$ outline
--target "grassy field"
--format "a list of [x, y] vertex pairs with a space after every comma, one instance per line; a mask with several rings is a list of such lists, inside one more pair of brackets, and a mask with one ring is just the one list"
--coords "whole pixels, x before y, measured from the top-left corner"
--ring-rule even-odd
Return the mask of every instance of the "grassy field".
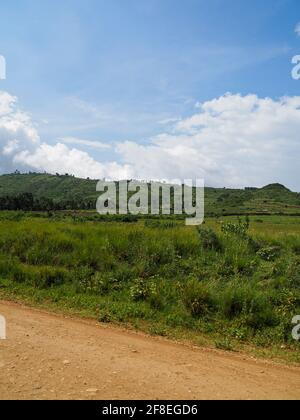
[[101, 322], [122, 324], [157, 335], [191, 341], [199, 345], [209, 345], [228, 350], [245, 350], [259, 354], [300, 363], [300, 344], [292, 339], [292, 318], [300, 313], [300, 217], [262, 216], [239, 220], [235, 218], [207, 219], [205, 224], [199, 228], [185, 226], [183, 221], [157, 220], [140, 220], [135, 223], [126, 223], [84, 220], [66, 215], [60, 218], [37, 217], [20, 213], [2, 212], [0, 216], [0, 298], [18, 300], [53, 309], [96, 318]]

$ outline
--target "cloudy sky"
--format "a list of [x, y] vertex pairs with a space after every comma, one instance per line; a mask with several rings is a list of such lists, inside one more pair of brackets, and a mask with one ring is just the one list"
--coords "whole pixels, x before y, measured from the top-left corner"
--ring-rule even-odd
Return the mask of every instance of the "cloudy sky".
[[0, 173], [29, 170], [68, 173], [83, 177], [120, 179], [129, 178], [156, 179], [174, 179], [204, 178], [208, 186], [260, 186], [273, 182], [280, 182], [300, 192], [300, 81], [292, 78], [292, 58], [300, 53], [300, 0], [81, 0], [16, 0], [1, 5], [0, 24], [0, 54], [6, 58], [7, 78], [0, 81]]

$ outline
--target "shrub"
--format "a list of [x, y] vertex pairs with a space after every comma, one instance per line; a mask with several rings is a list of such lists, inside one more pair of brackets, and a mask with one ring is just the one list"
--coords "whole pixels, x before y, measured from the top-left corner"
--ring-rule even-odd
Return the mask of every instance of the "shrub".
[[75, 270], [74, 271], [72, 275], [73, 281], [76, 288], [77, 292], [84, 292], [88, 290], [90, 286], [90, 282], [93, 275], [94, 275], [94, 271], [89, 267], [85, 266], [81, 267], [80, 267]]
[[222, 311], [226, 318], [230, 319], [240, 315], [243, 311], [247, 309], [251, 303], [251, 299], [253, 298], [253, 293], [248, 285], [239, 285], [235, 284], [230, 284], [220, 296], [221, 300], [221, 307]]
[[114, 282], [108, 275], [103, 275], [102, 273], [98, 272], [97, 272], [90, 278], [89, 279], [86, 284], [86, 288], [85, 292], [95, 294], [104, 295], [112, 291], [112, 286]]
[[38, 266], [40, 267], [19, 264], [15, 266], [11, 273], [12, 280], [18, 283], [26, 283], [32, 286], [39, 288], [48, 288], [61, 285], [65, 283], [70, 279], [68, 271], [62, 268], [58, 268], [49, 266]]
[[250, 248], [250, 250], [256, 253], [257, 253], [262, 247], [261, 243], [257, 240], [253, 238], [250, 236], [248, 236], [247, 241], [248, 239], [248, 244]]
[[139, 219], [138, 218], [137, 216], [133, 215], [122, 215], [124, 216], [119, 216], [116, 220], [124, 223], [137, 223]]
[[215, 347], [220, 350], [229, 351], [233, 351], [234, 349], [232, 342], [228, 337], [226, 337], [224, 338], [215, 340]]
[[116, 271], [114, 274], [114, 278], [121, 284], [125, 284], [124, 285], [133, 279], [134, 275], [134, 270], [129, 266], [120, 264], [120, 266]]
[[163, 306], [163, 302], [161, 293], [158, 289], [157, 283], [153, 280], [151, 281], [139, 278], [135, 280], [134, 284], [130, 287], [130, 295], [132, 299], [137, 302], [140, 301], [147, 301], [153, 309], [159, 309]]
[[295, 259], [297, 260], [292, 261], [288, 268], [287, 273], [288, 280], [291, 286], [296, 288], [300, 290], [300, 259]]
[[47, 288], [64, 284], [66, 282], [69, 280], [69, 273], [65, 270], [60, 268], [48, 267], [39, 267], [33, 274], [32, 279], [34, 286], [42, 288]]
[[77, 292], [94, 294], [103, 295], [107, 294], [111, 292], [120, 290], [123, 286], [119, 278], [110, 273], [105, 273], [97, 272], [94, 274], [92, 270], [87, 267], [83, 267], [75, 272], [75, 283]]
[[177, 312], [175, 311], [166, 316], [166, 324], [171, 327], [179, 327], [190, 328], [194, 321], [195, 320], [191, 320], [190, 316], [184, 311], [179, 311]]
[[220, 296], [222, 311], [226, 318], [231, 319], [241, 315], [245, 325], [255, 329], [265, 326], [275, 325], [277, 321], [275, 314], [270, 304], [270, 300], [261, 292], [251, 285], [241, 283], [240, 285], [235, 282], [229, 286]]
[[111, 323], [113, 321], [113, 317], [109, 311], [105, 310], [101, 310], [98, 316], [98, 319], [100, 323]]
[[174, 221], [170, 220], [149, 219], [148, 219], [144, 222], [145, 227], [153, 228], [168, 229], [173, 229], [175, 226], [176, 228], [176, 223]]
[[266, 261], [274, 261], [279, 257], [281, 249], [277, 246], [269, 246], [261, 249], [257, 252], [257, 255], [262, 259]]
[[168, 333], [166, 328], [164, 326], [158, 325], [154, 325], [149, 328], [149, 333], [154, 336], [156, 336], [167, 337]]
[[212, 229], [208, 228], [198, 227], [198, 231], [202, 247], [207, 250], [213, 250], [218, 251], [222, 249], [222, 245], [217, 235]]
[[300, 256], [300, 243], [296, 243], [292, 245], [292, 251], [298, 256]]
[[240, 219], [239, 218], [238, 223], [229, 222], [225, 223], [222, 224], [222, 232], [228, 235], [236, 235], [242, 237], [247, 237], [247, 232], [249, 228], [249, 221], [247, 218], [244, 222]]
[[248, 314], [245, 318], [245, 325], [249, 326], [255, 330], [266, 327], [272, 327], [278, 325], [278, 320], [274, 312], [269, 304], [265, 304], [262, 299], [261, 301], [253, 302], [253, 306]]
[[250, 260], [246, 257], [242, 256], [239, 256], [236, 261], [236, 272], [239, 274], [247, 276], [252, 276], [257, 268], [257, 261], [255, 260]]
[[149, 289], [145, 280], [141, 278], [135, 280], [133, 285], [130, 288], [130, 294], [131, 298], [135, 301], [144, 300], [149, 296]]
[[152, 264], [154, 264], [158, 266], [160, 265], [164, 265], [170, 263], [174, 260], [175, 256], [175, 250], [173, 245], [167, 241], [162, 241], [158, 244], [159, 243], [153, 244], [149, 244], [148, 247], [147, 251], [148, 257]]
[[194, 279], [189, 281], [183, 289], [183, 302], [185, 306], [192, 316], [196, 317], [206, 315], [215, 308], [215, 301], [212, 293], [211, 286], [206, 283], [200, 282]]
[[162, 290], [159, 289], [156, 283], [152, 282], [149, 285], [149, 291], [147, 300], [152, 308], [155, 309], [159, 310], [162, 309], [163, 305], [163, 303]]
[[10, 257], [1, 255], [0, 258], [0, 276], [7, 278], [17, 267], [19, 263], [17, 258]]
[[15, 265], [11, 271], [10, 275], [11, 275], [12, 280], [16, 282], [17, 283], [24, 283], [30, 279], [29, 273], [27, 272], [25, 272], [24, 268], [23, 270], [20, 264], [16, 265]]
[[70, 253], [74, 251], [75, 245], [74, 240], [70, 239], [64, 235], [55, 235], [47, 240], [51, 242], [49, 244], [48, 242], [48, 247], [51, 252], [52, 256], [53, 254], [62, 253]]

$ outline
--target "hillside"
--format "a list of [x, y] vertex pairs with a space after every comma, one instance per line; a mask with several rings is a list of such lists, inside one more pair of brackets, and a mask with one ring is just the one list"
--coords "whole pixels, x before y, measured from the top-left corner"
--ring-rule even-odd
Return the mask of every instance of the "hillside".
[[[81, 179], [68, 175], [53, 175], [36, 173], [24, 174], [15, 173], [0, 176], [0, 197], [16, 197], [27, 193], [31, 194], [37, 200], [50, 200], [55, 203], [59, 203], [64, 207], [68, 209], [94, 209], [97, 197], [96, 186], [97, 180]], [[206, 188], [205, 191], [206, 201], [205, 199], [206, 214], [210, 215], [233, 214], [300, 214], [300, 193], [292, 192], [284, 186], [279, 184], [271, 184], [260, 189], [256, 188], [236, 189]]]

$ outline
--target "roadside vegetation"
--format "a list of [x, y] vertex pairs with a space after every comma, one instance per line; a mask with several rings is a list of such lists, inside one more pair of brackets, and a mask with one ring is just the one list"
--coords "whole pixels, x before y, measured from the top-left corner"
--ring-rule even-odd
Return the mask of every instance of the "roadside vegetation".
[[97, 318], [100, 322], [124, 324], [158, 335], [190, 340], [198, 344], [212, 344], [218, 348], [230, 350], [252, 347], [262, 354], [266, 353], [300, 362], [299, 343], [292, 339], [292, 318], [300, 313], [300, 220], [295, 217], [265, 217], [209, 219], [199, 228], [185, 226], [183, 221], [154, 219], [121, 221], [85, 218], [66, 214], [60, 217], [47, 213], [34, 217], [30, 214], [17, 212], [1, 212], [0, 220], [0, 298], [17, 299], [74, 313]]

